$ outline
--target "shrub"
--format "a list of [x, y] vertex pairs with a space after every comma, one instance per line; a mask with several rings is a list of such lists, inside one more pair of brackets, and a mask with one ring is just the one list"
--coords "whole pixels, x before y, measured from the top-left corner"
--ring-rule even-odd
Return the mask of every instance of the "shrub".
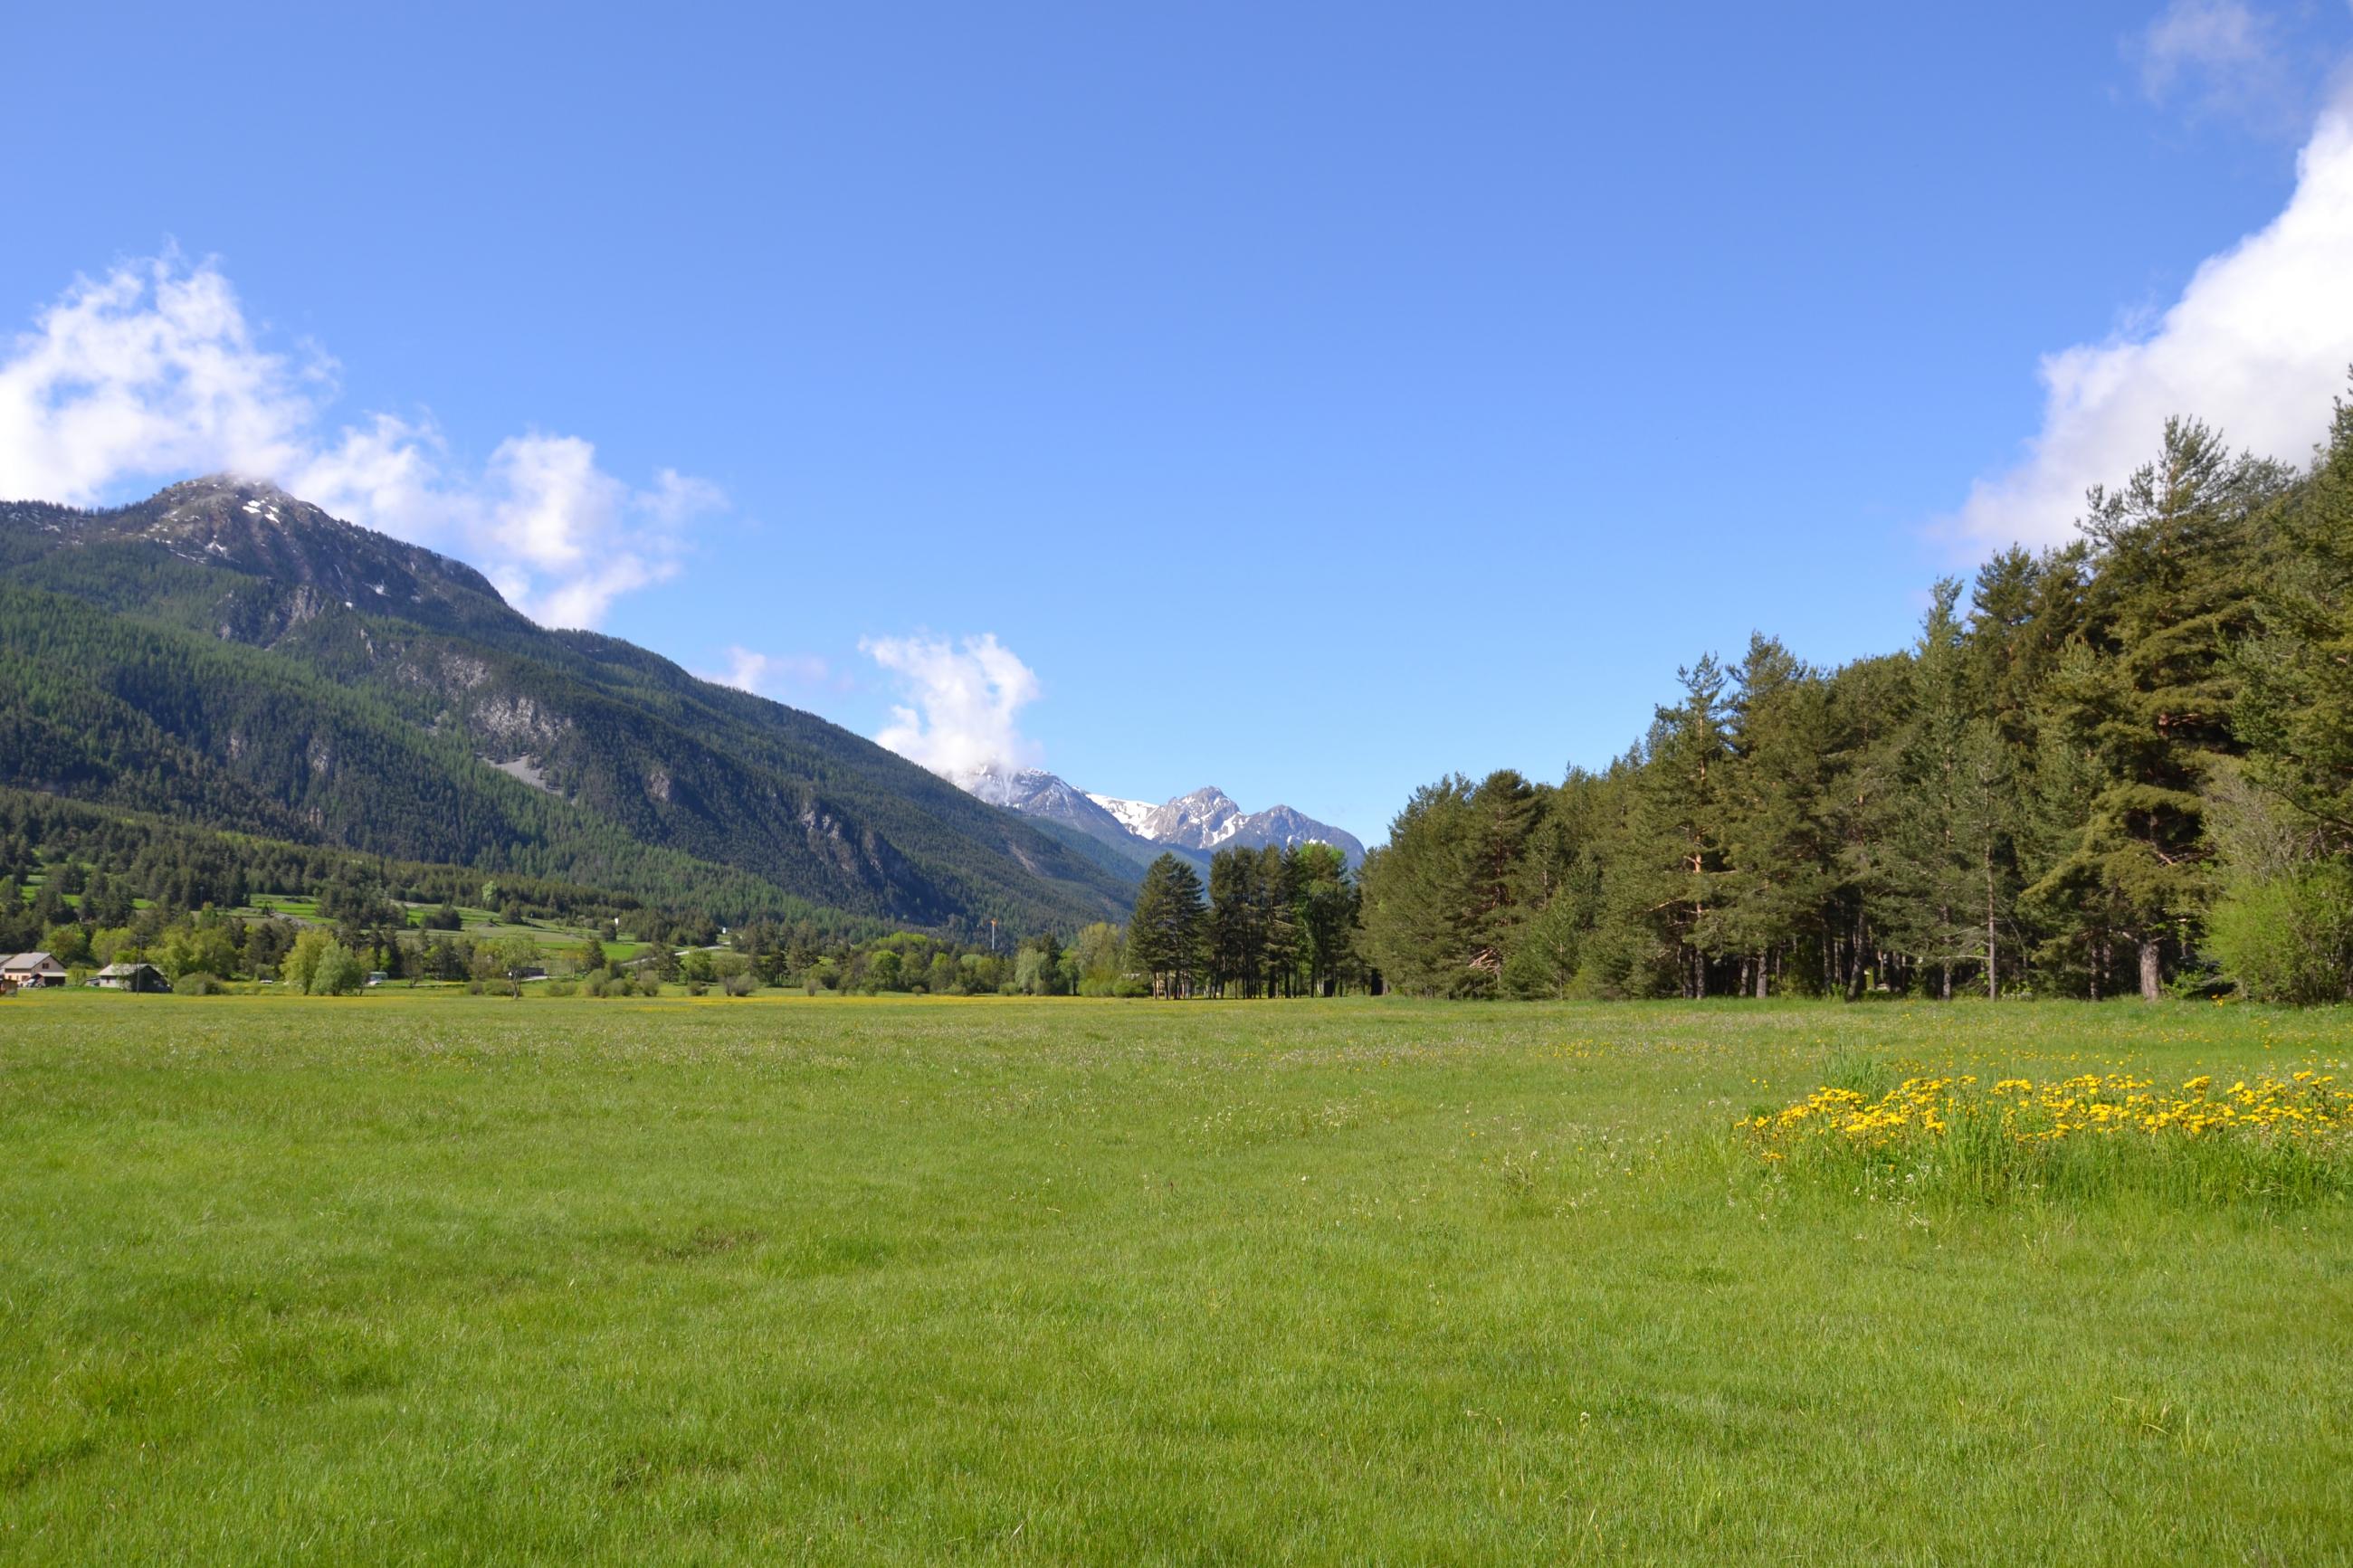
[[1017, 954], [1013, 989], [1023, 995], [1049, 995], [1052, 989], [1050, 956], [1026, 944]]
[[2353, 868], [2324, 865], [2291, 874], [2242, 882], [2230, 889], [2210, 913], [2208, 944], [2224, 969], [2253, 999], [2299, 1004], [2339, 1002], [2353, 994]]
[[360, 957], [316, 929], [299, 935], [281, 967], [281, 978], [288, 987], [295, 992], [315, 995], [334, 995], [356, 994], [365, 980], [366, 970]]
[[751, 995], [758, 987], [757, 978], [747, 971], [726, 975], [721, 984], [724, 994], [732, 997], [742, 997]]
[[324, 931], [308, 929], [298, 935], [280, 965], [280, 980], [289, 989], [297, 994], [309, 994], [322, 955], [332, 941]]
[[315, 967], [309, 977], [308, 993], [314, 995], [345, 995], [356, 994], [364, 983], [366, 971], [359, 956], [338, 942], [329, 942], [319, 951]]
[[227, 987], [216, 975], [201, 971], [191, 971], [182, 974], [173, 982], [173, 994], [183, 996], [209, 996], [226, 994]]

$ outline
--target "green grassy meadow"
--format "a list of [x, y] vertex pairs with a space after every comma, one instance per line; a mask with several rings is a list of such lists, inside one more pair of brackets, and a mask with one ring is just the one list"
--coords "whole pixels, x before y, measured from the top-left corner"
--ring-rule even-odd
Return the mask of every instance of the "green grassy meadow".
[[0, 1561], [31, 1563], [597, 1562], [2311, 1563], [2353, 1561], [2353, 1212], [2342, 1200], [2200, 1207], [2143, 1195], [1958, 1207], [1777, 1183], [1724, 1130], [1858, 1057], [1970, 1072], [2348, 1070], [2353, 1018], [2184, 1005], [1556, 1005], [488, 998], [388, 993], [341, 1000], [32, 995], [0, 1004]]

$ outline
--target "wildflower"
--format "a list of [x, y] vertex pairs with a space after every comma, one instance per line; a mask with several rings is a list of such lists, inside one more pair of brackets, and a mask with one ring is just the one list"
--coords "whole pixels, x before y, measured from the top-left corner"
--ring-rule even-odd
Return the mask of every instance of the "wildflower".
[[1847, 1147], [1873, 1153], [1946, 1135], [1957, 1124], [1986, 1125], [2013, 1144], [2051, 1143], [2079, 1136], [2137, 1135], [2194, 1139], [2242, 1130], [2274, 1137], [2353, 1140], [2353, 1095], [2333, 1089], [2333, 1079], [2303, 1070], [2285, 1081], [2267, 1075], [2236, 1082], [2220, 1097], [2211, 1096], [2211, 1075], [2190, 1078], [2171, 1092], [2154, 1092], [2152, 1080], [2122, 1073], [2080, 1074], [2039, 1087], [2022, 1077], [2000, 1079], [1988, 1095], [1977, 1092], [1975, 1078], [1914, 1077], [1873, 1102], [1852, 1089], [1822, 1088], [1776, 1115], [1759, 1114], [1742, 1122], [1774, 1156], [1835, 1133]]

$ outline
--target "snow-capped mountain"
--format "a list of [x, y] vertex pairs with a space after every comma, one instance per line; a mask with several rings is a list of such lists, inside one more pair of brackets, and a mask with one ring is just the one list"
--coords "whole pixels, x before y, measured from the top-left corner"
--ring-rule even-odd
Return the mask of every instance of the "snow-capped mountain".
[[1246, 813], [1223, 791], [1209, 785], [1155, 806], [1108, 796], [1089, 796], [1093, 803], [1119, 819], [1129, 831], [1154, 843], [1211, 851], [1227, 847], [1287, 847], [1313, 840], [1340, 848], [1352, 867], [1364, 858], [1363, 845], [1344, 830], [1314, 820], [1284, 805], [1257, 813]]
[[1261, 812], [1244, 814], [1235, 822], [1228, 841], [1254, 846], [1274, 845], [1287, 847], [1303, 842], [1323, 842], [1341, 850], [1351, 868], [1361, 863], [1366, 853], [1362, 843], [1346, 831], [1312, 818], [1286, 805], [1278, 805]]
[[1205, 860], [1209, 852], [1227, 847], [1288, 847], [1311, 841], [1326, 843], [1341, 850], [1351, 867], [1362, 862], [1365, 847], [1353, 835], [1281, 805], [1249, 814], [1220, 790], [1208, 786], [1156, 805], [1121, 797], [1082, 793], [1051, 773], [992, 763], [950, 774], [952, 781], [984, 801], [1072, 828], [1103, 843], [1125, 849], [1156, 847], [1190, 852], [1188, 858]]
[[1124, 820], [1054, 774], [1039, 769], [1013, 768], [1002, 763], [991, 763], [949, 773], [950, 781], [985, 802], [1031, 816], [1062, 823], [1107, 840], [1134, 836]]

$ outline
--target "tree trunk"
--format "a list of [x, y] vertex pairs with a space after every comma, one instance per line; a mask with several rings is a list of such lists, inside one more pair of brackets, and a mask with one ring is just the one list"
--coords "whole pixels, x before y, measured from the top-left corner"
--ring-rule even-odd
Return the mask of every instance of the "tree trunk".
[[2153, 938], [2144, 938], [2139, 946], [2139, 968], [2141, 994], [2144, 1000], [2152, 1002], [2159, 999], [2161, 992], [2161, 971], [2159, 943]]
[[1756, 999], [1762, 1001], [1768, 997], [1767, 953], [1760, 952], [1756, 958]]
[[[1952, 962], [1948, 957], [1940, 964], [1939, 1000], [1948, 1002], [1952, 999]], [[1938, 911], [1939, 941], [1948, 942], [1953, 923], [1951, 907], [1947, 903], [1940, 906]], [[1945, 837], [1949, 850], [1950, 834], [1948, 830]]]
[[1985, 862], [1987, 890], [1986, 954], [1988, 995], [1989, 1000], [1999, 1000], [1997, 951], [1997, 917], [1996, 887], [1991, 853], [1989, 848]]

